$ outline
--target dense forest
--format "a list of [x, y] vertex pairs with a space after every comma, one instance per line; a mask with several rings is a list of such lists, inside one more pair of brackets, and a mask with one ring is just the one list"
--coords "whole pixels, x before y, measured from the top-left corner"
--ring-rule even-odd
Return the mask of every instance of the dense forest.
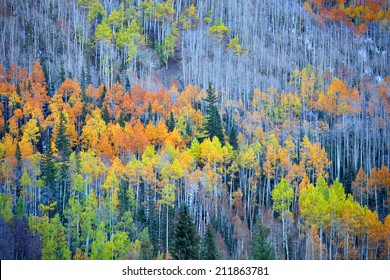
[[0, 259], [338, 259], [390, 259], [390, 6], [388, 1], [364, 0], [252, 0], [248, 1], [228, 0], [100, 0], [0, 0], [0, 7], [0, 237]]

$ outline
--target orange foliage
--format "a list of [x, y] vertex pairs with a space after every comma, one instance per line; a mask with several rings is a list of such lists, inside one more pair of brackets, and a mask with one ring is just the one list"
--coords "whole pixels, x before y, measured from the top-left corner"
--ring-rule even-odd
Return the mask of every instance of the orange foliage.
[[335, 1], [319, 0], [310, 0], [303, 3], [305, 8], [309, 13], [313, 13], [317, 16], [317, 20], [320, 22], [324, 20], [331, 21], [341, 22], [349, 26], [354, 27], [354, 30], [357, 34], [361, 34], [367, 32], [367, 25], [371, 22], [379, 21], [382, 23], [387, 24], [389, 20], [388, 16], [386, 16], [389, 12], [389, 6], [387, 1], [369, 0], [359, 0], [353, 1], [339, 0]]
[[118, 118], [120, 114], [121, 109], [121, 105], [123, 101], [124, 93], [124, 89], [122, 85], [118, 83], [115, 83], [112, 87], [108, 87], [108, 85], [106, 85], [107, 91], [103, 104], [104, 105], [106, 106], [111, 116]]

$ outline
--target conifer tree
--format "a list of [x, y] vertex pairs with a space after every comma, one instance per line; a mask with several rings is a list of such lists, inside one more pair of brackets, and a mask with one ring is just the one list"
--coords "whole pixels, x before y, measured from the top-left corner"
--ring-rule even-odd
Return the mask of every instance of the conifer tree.
[[55, 143], [58, 150], [59, 158], [59, 176], [60, 182], [59, 189], [56, 194], [57, 199], [57, 211], [63, 214], [68, 197], [69, 199], [68, 190], [68, 186], [70, 181], [69, 178], [69, 157], [71, 153], [70, 140], [69, 134], [66, 131], [66, 125], [65, 127], [66, 119], [64, 114], [62, 110], [60, 116], [60, 122], [57, 137]]
[[42, 238], [43, 242], [42, 243], [42, 259], [55, 260], [66, 260], [70, 259], [71, 253], [68, 246], [65, 233], [65, 229], [61, 222], [58, 213], [54, 218], [50, 219], [50, 224], [47, 219], [43, 224], [41, 229], [43, 237]]
[[275, 257], [274, 250], [272, 245], [268, 243], [267, 239], [269, 234], [269, 229], [260, 221], [259, 220], [255, 226], [254, 233], [254, 234], [252, 242], [252, 259], [259, 260], [270, 260], [275, 259]]
[[210, 225], [208, 225], [206, 231], [205, 239], [204, 244], [203, 255], [203, 259], [208, 260], [215, 260], [219, 259], [219, 255], [217, 245], [214, 238], [214, 234], [212, 229]]
[[172, 112], [170, 112], [170, 118], [167, 120], [166, 125], [168, 129], [168, 132], [172, 132], [173, 131], [175, 127], [175, 123], [174, 116]]
[[[52, 197], [53, 196], [55, 192], [57, 176], [58, 174], [58, 170], [56, 166], [50, 142], [47, 145], [47, 147], [46, 152], [43, 158], [42, 165], [42, 176], [45, 183], [45, 186], [48, 187], [48, 190]], [[47, 203], [52, 202], [50, 198], [50, 196], [44, 196], [48, 200], [44, 202]]]
[[206, 99], [203, 99], [207, 102], [206, 107], [206, 114], [204, 127], [205, 131], [206, 137], [209, 137], [211, 140], [216, 135], [219, 139], [222, 145], [224, 145], [225, 141], [222, 127], [222, 123], [218, 108], [216, 104], [218, 100], [216, 95], [212, 84], [210, 83], [207, 90], [207, 95]]
[[110, 114], [107, 107], [105, 105], [102, 110], [102, 117], [106, 124], [108, 124], [109, 123], [111, 118], [110, 115]]
[[233, 123], [230, 133], [229, 138], [229, 142], [230, 144], [234, 150], [238, 150], [238, 144], [237, 133], [234, 122]]
[[61, 111], [60, 116], [60, 122], [59, 124], [57, 137], [55, 143], [59, 153], [60, 159], [63, 163], [63, 161], [68, 161], [71, 153], [70, 141], [70, 137], [66, 131], [66, 127], [65, 125], [67, 121], [65, 117], [65, 115], [63, 111]]
[[172, 254], [173, 259], [180, 260], [199, 259], [200, 243], [200, 239], [196, 231], [194, 223], [189, 211], [188, 207], [184, 205], [180, 208], [176, 219], [176, 223], [174, 229], [174, 239], [170, 248], [171, 256]]

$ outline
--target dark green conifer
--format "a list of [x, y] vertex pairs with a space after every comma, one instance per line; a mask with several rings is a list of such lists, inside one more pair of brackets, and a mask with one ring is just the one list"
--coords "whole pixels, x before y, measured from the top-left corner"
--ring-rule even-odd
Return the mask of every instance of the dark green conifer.
[[232, 146], [234, 150], [238, 150], [238, 144], [237, 133], [234, 122], [233, 124], [230, 132], [229, 138], [229, 142], [231, 146]]
[[109, 123], [111, 119], [110, 114], [106, 106], [104, 106], [102, 112], [102, 117], [106, 124], [108, 124]]
[[57, 137], [55, 143], [59, 153], [60, 159], [61, 161], [65, 161], [69, 160], [69, 157], [71, 153], [70, 141], [70, 137], [66, 131], [66, 127], [65, 125], [67, 121], [63, 112], [61, 110], [60, 117], [60, 122], [59, 124]]
[[123, 128], [124, 128], [126, 124], [125, 117], [125, 113], [124, 115], [123, 111], [121, 111], [120, 114], [118, 121], [118, 124]]
[[194, 223], [187, 206], [181, 206], [176, 218], [174, 229], [174, 235], [172, 244], [170, 248], [170, 252], [173, 259], [182, 260], [199, 259], [200, 247], [200, 239], [196, 231]]
[[42, 179], [45, 184], [45, 188], [43, 188], [41, 192], [43, 199], [43, 203], [46, 204], [52, 203], [55, 200], [57, 200], [57, 190], [56, 190], [58, 175], [58, 169], [54, 158], [53, 153], [50, 142], [49, 140], [46, 145], [46, 149], [42, 161]]
[[214, 89], [211, 83], [210, 83], [207, 90], [207, 95], [206, 99], [203, 99], [207, 102], [206, 107], [206, 114], [204, 127], [205, 131], [206, 137], [209, 137], [211, 140], [214, 136], [218, 137], [218, 138], [222, 145], [224, 145], [225, 141], [222, 127], [222, 123], [218, 108], [216, 104], [218, 100], [217, 99]]
[[260, 221], [259, 220], [255, 226], [254, 233], [254, 234], [252, 242], [252, 259], [259, 260], [270, 260], [275, 259], [274, 249], [272, 245], [267, 241], [269, 234], [269, 229]]
[[172, 132], [173, 131], [175, 127], [175, 123], [174, 116], [171, 110], [170, 115], [170, 116], [166, 123], [168, 130], [168, 132]]
[[205, 239], [204, 242], [203, 255], [203, 259], [208, 260], [215, 260], [219, 259], [219, 255], [216, 243], [214, 238], [214, 234], [212, 229], [210, 225], [208, 225], [206, 231]]

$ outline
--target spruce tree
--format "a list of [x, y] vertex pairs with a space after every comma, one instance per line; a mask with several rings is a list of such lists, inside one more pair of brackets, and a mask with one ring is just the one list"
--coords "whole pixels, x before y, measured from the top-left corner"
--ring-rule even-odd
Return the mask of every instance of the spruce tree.
[[66, 121], [67, 121], [63, 112], [61, 110], [60, 117], [60, 122], [59, 124], [57, 137], [55, 143], [59, 153], [60, 159], [60, 161], [68, 161], [71, 153], [70, 141], [70, 137], [66, 131], [66, 125], [65, 127]]
[[233, 123], [230, 133], [229, 138], [229, 142], [230, 144], [234, 150], [238, 150], [238, 144], [237, 133], [234, 122]]
[[120, 115], [118, 119], [118, 124], [123, 128], [125, 127], [126, 123], [125, 117], [126, 117], [124, 113], [123, 112], [122, 110], [120, 113]]
[[107, 124], [110, 122], [111, 118], [110, 114], [107, 107], [105, 105], [102, 110], [102, 118], [105, 122]]
[[252, 259], [259, 260], [270, 260], [275, 259], [274, 249], [272, 245], [268, 243], [267, 239], [269, 234], [269, 229], [260, 221], [259, 220], [255, 226], [254, 233], [254, 234], [252, 242]]
[[200, 239], [196, 231], [194, 222], [190, 214], [187, 206], [181, 206], [176, 218], [176, 222], [174, 228], [174, 235], [172, 244], [170, 248], [170, 252], [174, 260], [180, 260], [199, 259], [200, 243]]
[[63, 214], [65, 206], [69, 197], [68, 191], [68, 186], [70, 182], [69, 177], [70, 179], [69, 172], [69, 157], [72, 151], [70, 145], [70, 138], [66, 130], [65, 124], [66, 120], [63, 112], [61, 112], [60, 117], [60, 122], [57, 137], [55, 143], [58, 150], [59, 158], [59, 174], [60, 184], [59, 189], [56, 193], [57, 201], [57, 212]]
[[219, 255], [216, 242], [215, 243], [214, 235], [213, 231], [210, 225], [208, 225], [206, 231], [205, 239], [204, 242], [203, 255], [203, 259], [208, 260], [215, 260], [219, 259]]
[[204, 126], [206, 137], [209, 137], [211, 140], [214, 136], [218, 137], [222, 145], [224, 145], [225, 141], [222, 127], [222, 123], [218, 108], [216, 104], [218, 100], [215, 94], [214, 88], [213, 87], [211, 83], [210, 83], [207, 90], [207, 96], [205, 100], [207, 104], [206, 105], [206, 114]]
[[170, 118], [167, 120], [166, 125], [168, 129], [168, 132], [172, 132], [173, 131], [175, 127], [175, 123], [174, 116], [171, 110], [170, 114]]
[[52, 149], [51, 146], [50, 141], [46, 144], [47, 146], [46, 150], [42, 163], [42, 176], [45, 183], [45, 186], [49, 188], [48, 189], [50, 195], [45, 195], [46, 201], [45, 203], [49, 203], [52, 202], [52, 197], [51, 197], [55, 192], [56, 183], [58, 171], [55, 162]]

